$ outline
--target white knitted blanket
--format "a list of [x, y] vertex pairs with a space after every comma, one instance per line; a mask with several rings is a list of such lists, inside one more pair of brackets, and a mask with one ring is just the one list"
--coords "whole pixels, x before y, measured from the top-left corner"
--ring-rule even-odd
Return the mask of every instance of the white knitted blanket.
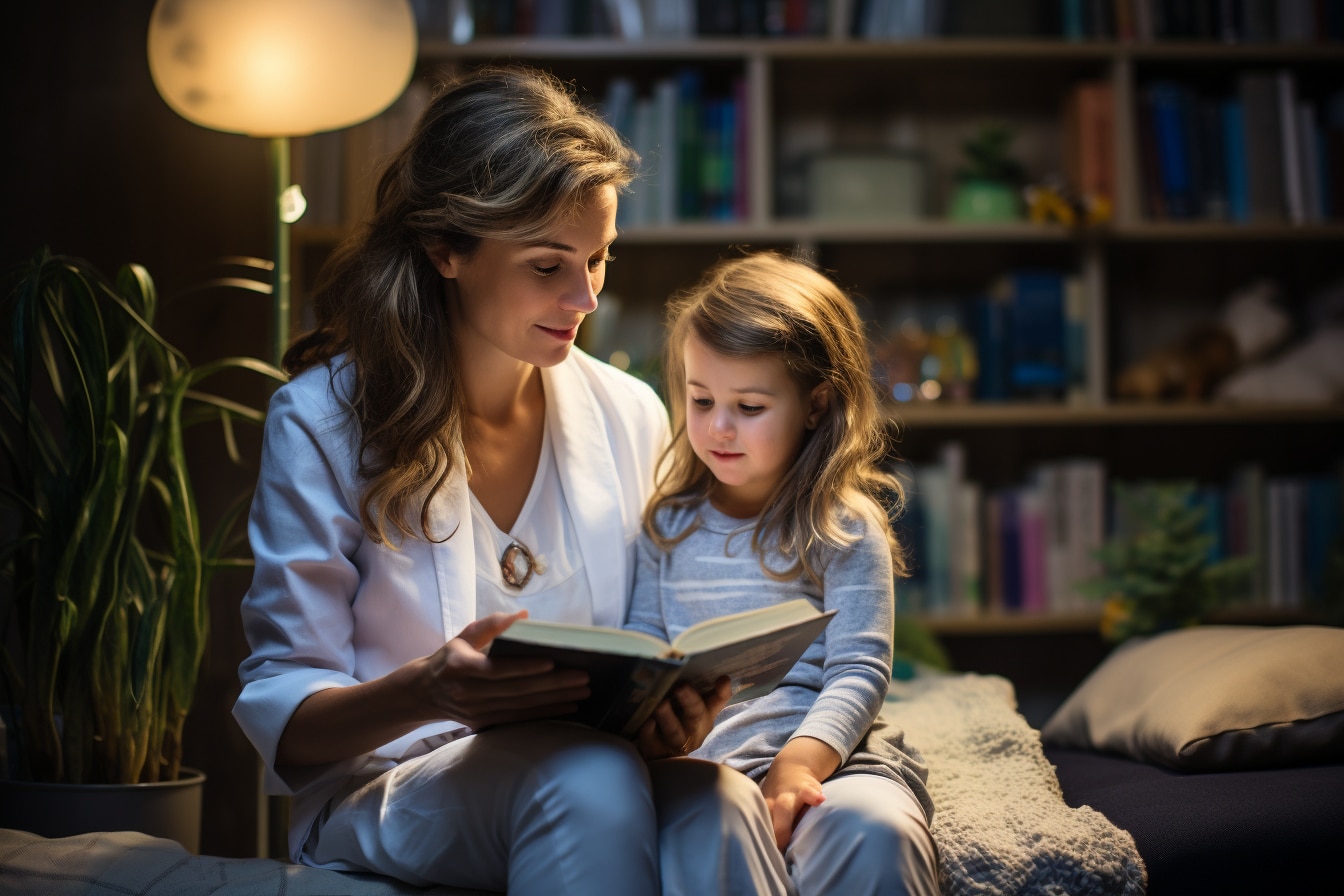
[[1053, 766], [1045, 759], [1038, 734], [1018, 712], [1012, 684], [999, 676], [922, 674], [907, 682], [893, 682], [883, 714], [906, 731], [906, 742], [921, 751], [929, 767], [928, 787], [936, 809], [931, 831], [938, 849], [940, 882], [944, 896], [1142, 896], [1146, 889], [1146, 871], [1131, 836], [1090, 807], [1070, 808], [1064, 801]]

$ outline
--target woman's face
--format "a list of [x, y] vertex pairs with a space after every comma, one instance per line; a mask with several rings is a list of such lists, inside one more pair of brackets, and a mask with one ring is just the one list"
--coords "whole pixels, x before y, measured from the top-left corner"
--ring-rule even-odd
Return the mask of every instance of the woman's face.
[[487, 347], [518, 361], [538, 367], [552, 367], [566, 358], [575, 340], [580, 322], [597, 307], [597, 295], [603, 287], [610, 246], [617, 234], [615, 224], [617, 196], [614, 186], [603, 186], [589, 203], [577, 209], [575, 216], [538, 241], [524, 242], [484, 238], [469, 257], [448, 251], [433, 260], [441, 275], [456, 282], [456, 289], [447, 292], [459, 347], [471, 353]]

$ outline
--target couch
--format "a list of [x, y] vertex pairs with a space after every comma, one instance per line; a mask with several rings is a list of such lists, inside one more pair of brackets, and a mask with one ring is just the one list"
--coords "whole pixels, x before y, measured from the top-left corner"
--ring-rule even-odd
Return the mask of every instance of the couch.
[[[1017, 711], [1013, 686], [1000, 676], [924, 671], [909, 680], [893, 681], [883, 712], [900, 726], [927, 762], [944, 896], [1092, 896], [1191, 896], [1260, 893], [1339, 893], [1331, 858], [1344, 840], [1344, 630], [1307, 626], [1269, 629], [1209, 626], [1132, 642], [1111, 654], [1037, 731]], [[216, 896], [381, 896], [470, 894], [447, 886], [424, 890], [372, 875], [339, 874], [268, 859], [233, 859], [190, 855], [176, 843], [124, 831], [48, 840], [21, 832], [0, 830], [0, 892], [52, 894], [212, 894]]]

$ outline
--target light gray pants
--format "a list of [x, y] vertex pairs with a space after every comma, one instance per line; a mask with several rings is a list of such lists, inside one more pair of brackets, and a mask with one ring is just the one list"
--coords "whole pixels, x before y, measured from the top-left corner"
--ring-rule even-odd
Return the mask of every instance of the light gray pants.
[[773, 839], [764, 801], [756, 785], [743, 775], [719, 765], [686, 758], [645, 763], [627, 742], [563, 722], [506, 726], [458, 740], [403, 763], [337, 799], [303, 849], [304, 863], [350, 871], [373, 871], [419, 885], [440, 884], [526, 896], [530, 894], [709, 896], [747, 896], [795, 893]]
[[825, 801], [805, 811], [784, 854], [793, 881], [802, 896], [937, 896], [940, 892], [937, 875], [936, 850], [923, 809], [907, 785], [879, 775], [853, 774], [830, 779], [822, 784]]

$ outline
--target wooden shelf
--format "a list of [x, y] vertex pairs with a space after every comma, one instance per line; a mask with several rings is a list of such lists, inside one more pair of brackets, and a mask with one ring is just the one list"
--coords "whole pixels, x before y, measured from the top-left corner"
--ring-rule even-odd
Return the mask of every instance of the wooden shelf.
[[[951, 615], [919, 614], [913, 618], [935, 636], [954, 637], [1036, 634], [1062, 634], [1100, 632], [1101, 610], [1074, 610], [1066, 612], [989, 612], [972, 615]], [[1231, 625], [1274, 625], [1319, 624], [1318, 620], [1301, 611], [1268, 607], [1239, 606], [1211, 615], [1206, 624]]]
[[1292, 423], [1344, 423], [1344, 404], [1252, 404], [1172, 403], [1168, 404], [1120, 403], [1096, 407], [1049, 404], [1005, 403], [1001, 404], [949, 403], [887, 405], [888, 416], [902, 427], [993, 427], [1146, 426]]
[[917, 617], [917, 621], [934, 635], [944, 636], [989, 635], [1013, 635], [1029, 633], [1064, 633], [1087, 632], [1099, 630], [1101, 616], [1099, 611], [1080, 611], [1068, 613], [989, 613], [971, 616], [942, 616], [925, 614]]
[[[622, 227], [615, 254], [631, 251], [608, 275], [608, 296], [623, 299], [613, 331], [652, 358], [657, 305], [732, 247], [803, 249], [862, 300], [878, 334], [922, 302], [937, 308], [982, 292], [1006, 271], [1038, 269], [1062, 270], [1081, 282], [1090, 334], [1085, 390], [1093, 404], [888, 403], [883, 412], [897, 425], [911, 465], [937, 463], [943, 448], [960, 442], [967, 476], [989, 493], [1025, 483], [1038, 465], [1071, 456], [1096, 459], [1114, 479], [1195, 478], [1213, 483], [1250, 464], [1271, 477], [1316, 476], [1344, 461], [1344, 405], [1106, 402], [1116, 373], [1214, 315], [1232, 292], [1262, 277], [1275, 279], [1289, 308], [1300, 317], [1306, 299], [1344, 276], [1344, 222], [1305, 224], [1146, 220], [1137, 103], [1147, 83], [1166, 77], [1227, 92], [1240, 71], [1278, 67], [1300, 71], [1303, 97], [1322, 104], [1344, 81], [1344, 44], [1135, 43], [1052, 39], [944, 39], [895, 42], [821, 38], [707, 37], [679, 40], [487, 37], [465, 44], [429, 38], [420, 43], [421, 75], [431, 79], [437, 69], [516, 60], [553, 70], [590, 100], [603, 99], [614, 76], [626, 76], [643, 99], [686, 66], [702, 71], [706, 92], [746, 91], [742, 169], [747, 195], [742, 219]], [[1065, 170], [1066, 102], [1077, 83], [1102, 80], [1114, 88], [1114, 219], [1101, 227], [1073, 229], [1024, 221], [971, 225], [946, 219], [964, 139], [987, 120], [1000, 120], [1016, 132], [1015, 154], [1036, 180]], [[887, 222], [807, 219], [806, 165], [814, 153], [901, 146], [922, 154], [928, 218]], [[980, 635], [1096, 634], [1100, 612], [1088, 607], [1057, 613], [922, 618], [934, 632], [974, 644]], [[292, 230], [296, 245], [315, 263], [346, 234], [344, 229], [300, 224]]]

